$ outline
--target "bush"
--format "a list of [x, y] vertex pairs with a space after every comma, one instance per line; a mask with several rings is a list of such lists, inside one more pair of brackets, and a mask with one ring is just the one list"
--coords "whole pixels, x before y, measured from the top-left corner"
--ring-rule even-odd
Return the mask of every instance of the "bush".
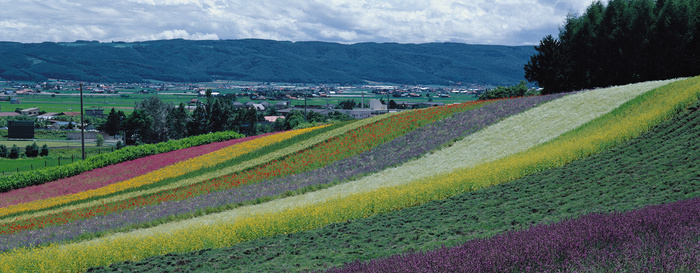
[[43, 157], [50, 155], [49, 154], [49, 148], [47, 144], [44, 144], [41, 149], [40, 153], [38, 154]]
[[20, 150], [18, 146], [14, 145], [13, 145], [9, 153], [8, 158], [15, 159], [19, 158], [20, 154]]
[[37, 157], [39, 154], [39, 149], [38, 145], [34, 142], [34, 143], [25, 147], [25, 155], [28, 157]]
[[6, 158], [8, 155], [8, 150], [6, 146], [4, 145], [0, 145], [0, 158]]
[[101, 146], [104, 144], [104, 140], [105, 141], [103, 136], [101, 135], [103, 134], [97, 134], [96, 137], [96, 144], [97, 146]]
[[116, 149], [118, 150], [124, 148], [124, 145], [121, 141], [121, 140], [117, 142], [116, 145]]

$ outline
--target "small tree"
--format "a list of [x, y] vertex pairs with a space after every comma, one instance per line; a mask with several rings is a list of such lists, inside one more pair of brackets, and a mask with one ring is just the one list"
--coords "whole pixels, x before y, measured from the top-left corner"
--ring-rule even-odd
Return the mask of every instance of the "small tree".
[[38, 145], [34, 142], [34, 143], [25, 147], [25, 155], [28, 157], [37, 157], [39, 153], [39, 149]]
[[342, 109], [346, 109], [350, 110], [354, 108], [357, 105], [355, 101], [351, 99], [347, 99], [349, 100], [340, 101], [338, 104]]
[[49, 148], [47, 144], [44, 144], [41, 148], [40, 154], [39, 155], [43, 157], [48, 156], [49, 154]]
[[9, 153], [8, 158], [14, 159], [19, 158], [20, 154], [20, 150], [18, 146], [17, 145], [13, 145]]
[[8, 150], [6, 146], [4, 145], [0, 145], [0, 158], [6, 158], [8, 155]]
[[104, 140], [105, 141], [103, 136], [101, 135], [103, 134], [97, 134], [96, 137], [96, 144], [97, 146], [101, 146], [104, 144]]

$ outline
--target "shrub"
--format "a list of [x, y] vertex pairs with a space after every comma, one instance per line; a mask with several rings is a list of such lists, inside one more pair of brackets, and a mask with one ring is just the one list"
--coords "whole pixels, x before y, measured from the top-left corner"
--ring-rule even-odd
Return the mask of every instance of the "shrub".
[[13, 145], [9, 153], [8, 158], [14, 159], [19, 158], [20, 154], [20, 150], [18, 146], [14, 145]]
[[25, 147], [25, 155], [28, 157], [37, 157], [39, 153], [39, 149], [38, 145], [34, 142], [34, 143]]
[[8, 155], [8, 150], [6, 146], [4, 145], [0, 145], [0, 158], [6, 158]]
[[102, 146], [104, 143], [104, 136], [103, 138], [102, 134], [97, 134], [96, 137], [96, 145], [98, 146]]
[[50, 155], [49, 154], [49, 148], [47, 144], [44, 144], [41, 149], [40, 153], [38, 154], [43, 157]]

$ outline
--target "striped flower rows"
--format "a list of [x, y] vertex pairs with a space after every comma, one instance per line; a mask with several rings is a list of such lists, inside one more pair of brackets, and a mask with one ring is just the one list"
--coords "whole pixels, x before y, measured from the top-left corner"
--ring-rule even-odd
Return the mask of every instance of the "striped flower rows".
[[15, 190], [8, 192], [0, 193], [0, 207], [6, 207], [12, 205], [69, 194], [71, 194], [103, 187], [118, 182], [137, 177], [175, 163], [216, 151], [220, 149], [258, 138], [266, 136], [271, 134], [266, 134], [212, 143], [164, 153], [149, 156], [96, 169], [74, 176], [39, 185], [29, 187]]
[[[572, 160], [583, 154], [594, 152], [602, 146], [621, 141], [644, 129], [621, 131], [615, 129], [618, 123], [630, 123], [633, 128], [642, 128], [667, 115], [683, 103], [696, 98], [700, 90], [700, 83], [696, 80], [690, 83], [690, 88], [681, 91], [678, 85], [672, 85], [672, 92], [655, 91], [650, 95], [643, 95], [617, 110], [543, 145], [514, 155], [495, 159], [489, 163], [481, 163], [472, 168], [457, 168], [471, 171], [454, 177], [449, 173], [410, 181], [398, 186], [382, 187], [372, 191], [365, 191], [362, 187], [367, 185], [352, 182], [310, 193], [188, 220], [130, 232], [111, 235], [99, 239], [66, 245], [14, 251], [0, 255], [0, 270], [6, 271], [23, 270], [80, 270], [91, 265], [101, 265], [171, 252], [180, 252], [228, 245], [245, 240], [278, 234], [300, 231], [335, 222], [348, 220], [419, 204], [435, 199], [455, 194], [456, 190], [470, 190], [484, 185], [475, 182], [499, 183], [520, 176], [534, 169], [549, 168], [566, 157]], [[554, 119], [561, 118], [553, 115], [536, 124], [543, 131], [560, 129], [550, 125]], [[480, 132], [491, 131], [496, 138], [503, 131], [492, 126]], [[581, 144], [576, 148], [561, 144], [568, 141]], [[435, 153], [440, 153], [444, 150], [461, 149], [459, 143]], [[612, 92], [594, 95], [615, 97], [616, 93]], [[530, 166], [520, 158], [534, 158]], [[566, 103], [566, 100], [559, 100], [542, 105]], [[539, 147], [553, 153], [539, 154]], [[594, 105], [582, 105], [582, 107], [594, 107]], [[615, 134], [604, 134], [612, 130]], [[575, 111], [568, 115], [578, 115]], [[638, 107], [641, 103], [647, 107]]]
[[[338, 159], [368, 150], [377, 145], [390, 140], [415, 128], [458, 111], [464, 111], [481, 105], [472, 103], [434, 108], [408, 112], [385, 119], [378, 119], [378, 122], [370, 123], [363, 121], [357, 123], [363, 126], [354, 125], [349, 127], [358, 127], [348, 133], [337, 132], [339, 136], [332, 140], [327, 140], [312, 149], [301, 151], [280, 161], [275, 160], [267, 164], [235, 175], [240, 180], [234, 180], [227, 183], [220, 178], [210, 180], [185, 187], [175, 189], [148, 196], [139, 195], [134, 198], [118, 202], [102, 202], [97, 205], [71, 211], [63, 210], [59, 213], [49, 215], [41, 217], [34, 217], [4, 225], [0, 228], [0, 232], [11, 233], [20, 230], [41, 228], [46, 226], [72, 222], [81, 219], [127, 210], [132, 208], [158, 204], [166, 206], [163, 202], [183, 200], [198, 195], [239, 186], [242, 180], [248, 185], [271, 177], [293, 173], [298, 173], [311, 168], [332, 162]], [[201, 206], [188, 207], [193, 211]], [[391, 133], [373, 134], [378, 131]], [[145, 210], [144, 214], [153, 215]], [[531, 99], [537, 102], [541, 98]], [[142, 221], [150, 218], [145, 216]], [[316, 160], [311, 163], [310, 158]]]
[[0, 217], [26, 211], [40, 210], [73, 202], [97, 197], [115, 193], [128, 189], [136, 188], [166, 179], [175, 177], [216, 164], [222, 163], [244, 154], [268, 145], [288, 139], [297, 135], [305, 133], [318, 127], [305, 129], [294, 130], [259, 138], [257, 138], [231, 146], [200, 156], [176, 163], [124, 181], [113, 183], [103, 187], [72, 194], [53, 197], [14, 205], [6, 207], [0, 209]]
[[[10, 235], [0, 237], [0, 252], [17, 247], [64, 241], [80, 236], [84, 237], [85, 232], [102, 232], [108, 229], [122, 228], [132, 225], [187, 213], [195, 213], [199, 211], [281, 194], [305, 187], [322, 185], [345, 180], [367, 173], [372, 173], [404, 162], [412, 158], [422, 155], [451, 141], [469, 134], [510, 115], [517, 113], [549, 100], [563, 96], [563, 94], [523, 98], [495, 102], [473, 110], [458, 113], [451, 117], [425, 126], [361, 154], [337, 161], [325, 167], [294, 175], [282, 176], [276, 179], [263, 181], [259, 183], [242, 185], [230, 190], [210, 193], [200, 196], [179, 201], [158, 203], [164, 199], [157, 199], [154, 207], [141, 207], [119, 213], [95, 217], [75, 222], [68, 226], [57, 226], [36, 231], [25, 231]], [[52, 219], [35, 219], [17, 224], [28, 226], [37, 221], [42, 222], [52, 221], [57, 224], [67, 221], [66, 214], [61, 214]], [[94, 215], [98, 213], [93, 208], [79, 212], [86, 215]], [[138, 204], [152, 204], [144, 200], [139, 200]], [[99, 209], [110, 211], [110, 207], [106, 206]], [[173, 192], [171, 196], [179, 196], [178, 192]], [[375, 128], [364, 128], [371, 132]], [[357, 144], [358, 138], [351, 141]], [[114, 203], [113, 207], [120, 207]]]

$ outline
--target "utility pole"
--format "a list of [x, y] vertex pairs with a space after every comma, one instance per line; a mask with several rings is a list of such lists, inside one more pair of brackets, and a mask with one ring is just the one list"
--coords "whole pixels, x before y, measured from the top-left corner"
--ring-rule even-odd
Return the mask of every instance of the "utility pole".
[[304, 110], [305, 116], [305, 122], [309, 123], [308, 122], [307, 111], [307, 100], [308, 94], [305, 93], [304, 95], [305, 99], [305, 104], [304, 108], [305, 112]]
[[82, 83], [78, 86], [80, 86], [80, 100], [81, 110], [80, 114], [81, 120], [81, 140], [82, 152], [82, 156], [83, 162], [85, 159], [85, 133], [84, 135], [85, 128], [84, 119], [83, 114], [84, 116], [83, 103], [83, 85]]
[[389, 101], [389, 95], [390, 95], [388, 91], [387, 93], [387, 102], [386, 100], [387, 106], [387, 115], [389, 112], [389, 104], [390, 106]]

